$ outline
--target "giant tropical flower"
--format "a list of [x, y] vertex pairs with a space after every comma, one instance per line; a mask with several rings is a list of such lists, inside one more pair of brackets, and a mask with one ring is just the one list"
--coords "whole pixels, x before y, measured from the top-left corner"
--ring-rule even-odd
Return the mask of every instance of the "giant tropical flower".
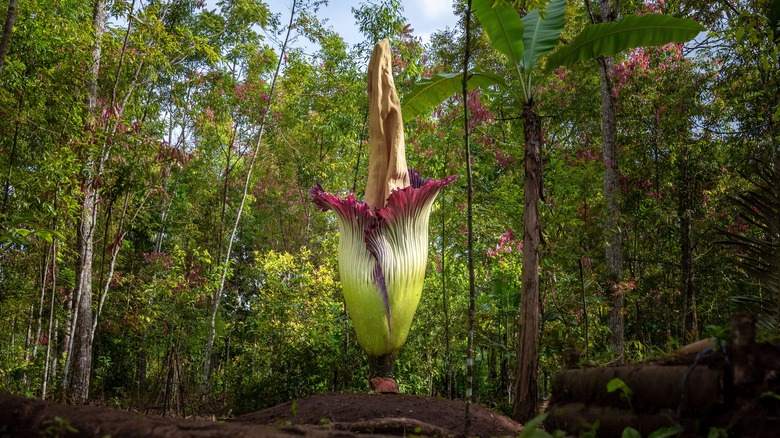
[[368, 356], [371, 376], [386, 377], [392, 375], [396, 355], [406, 340], [423, 288], [428, 251], [428, 222], [434, 201], [441, 188], [455, 180], [455, 176], [440, 180], [425, 180], [415, 171], [406, 167], [403, 130], [400, 106], [393, 82], [389, 44], [385, 39], [375, 47], [369, 64], [368, 83], [370, 116], [369, 153], [369, 172], [364, 203], [357, 200], [353, 194], [343, 197], [326, 193], [319, 184], [310, 190], [311, 200], [323, 211], [332, 210], [336, 215], [340, 233], [339, 258], [339, 269], [345, 301], [354, 325], [359, 343]]

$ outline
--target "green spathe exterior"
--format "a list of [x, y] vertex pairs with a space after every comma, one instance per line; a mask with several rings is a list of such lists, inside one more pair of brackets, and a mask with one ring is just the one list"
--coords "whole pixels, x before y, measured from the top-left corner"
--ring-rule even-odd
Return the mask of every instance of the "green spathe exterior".
[[369, 356], [395, 355], [405, 342], [422, 292], [428, 255], [428, 226], [430, 213], [436, 196], [442, 187], [454, 181], [455, 177], [439, 180], [425, 181], [410, 168], [412, 186], [392, 192], [384, 208], [373, 210], [368, 204], [358, 201], [351, 195], [344, 198], [324, 192], [318, 184], [311, 191], [311, 199], [322, 211], [331, 210], [336, 214], [340, 231], [339, 268], [345, 301], [354, 325], [359, 343]]

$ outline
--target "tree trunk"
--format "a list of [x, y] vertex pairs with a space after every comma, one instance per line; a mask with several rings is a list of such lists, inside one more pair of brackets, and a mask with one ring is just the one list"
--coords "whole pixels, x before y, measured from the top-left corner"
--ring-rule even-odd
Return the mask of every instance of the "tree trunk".
[[92, 358], [91, 338], [92, 316], [92, 264], [94, 252], [93, 248], [95, 223], [97, 206], [95, 188], [84, 189], [84, 198], [82, 206], [82, 214], [78, 231], [79, 253], [76, 300], [75, 304], [72, 342], [73, 344], [70, 363], [72, 367], [72, 372], [69, 377], [67, 392], [68, 401], [77, 404], [83, 404], [87, 402]]
[[67, 382], [66, 378], [71, 358], [72, 346], [72, 339], [74, 312], [74, 305], [75, 299], [74, 290], [67, 288], [65, 290], [65, 305], [66, 315], [64, 319], [63, 341], [57, 354], [54, 355], [55, 359], [59, 355], [65, 354], [63, 369], [63, 373], [64, 377], [60, 387], [64, 390], [67, 386]]
[[[102, 310], [109, 291], [114, 274], [119, 251], [121, 247], [123, 238], [125, 234], [124, 227], [129, 201], [130, 193], [129, 190], [126, 194], [119, 222], [117, 228], [117, 235], [113, 242], [114, 246], [111, 250], [111, 258], [109, 264], [109, 271], [104, 283], [98, 300], [98, 304], [92, 325], [90, 341], [90, 346], [94, 341], [94, 337]], [[145, 196], [138, 208], [141, 208], [146, 198]]]
[[19, 94], [17, 108], [17, 112], [13, 137], [10, 155], [8, 162], [8, 170], [4, 187], [2, 207], [2, 214], [5, 215], [8, 211], [8, 201], [10, 194], [12, 173], [15, 166], [15, 162], [21, 122], [21, 118], [22, 106], [24, 102], [23, 94]]
[[35, 311], [34, 304], [30, 304], [30, 310], [28, 320], [27, 328], [24, 347], [24, 361], [27, 362], [30, 360], [30, 354], [29, 347], [31, 346], [32, 338], [32, 328], [34, 319]]
[[605, 167], [603, 183], [606, 206], [607, 210], [605, 224], [606, 241], [605, 256], [605, 262], [608, 276], [606, 284], [607, 293], [610, 299], [611, 308], [609, 313], [608, 326], [611, 331], [609, 345], [621, 360], [623, 353], [624, 325], [623, 313], [624, 299], [617, 287], [622, 279], [622, 239], [620, 227], [620, 207], [619, 200], [617, 146], [616, 137], [616, 116], [613, 98], [610, 85], [610, 77], [612, 70], [613, 59], [609, 57], [600, 57], [599, 63], [602, 87], [602, 120], [603, 156]]
[[685, 147], [680, 162], [678, 176], [678, 185], [680, 189], [678, 209], [678, 218], [680, 225], [680, 235], [682, 287], [685, 292], [684, 313], [684, 342], [692, 342], [698, 338], [696, 327], [698, 326], [695, 301], [695, 288], [693, 266], [692, 231], [692, 219], [691, 215], [692, 205], [692, 189], [689, 177], [689, 148]]
[[[623, 315], [624, 297], [617, 287], [622, 280], [623, 261], [619, 198], [617, 143], [616, 133], [617, 128], [615, 104], [612, 93], [611, 78], [614, 61], [612, 57], [597, 57], [601, 81], [603, 158], [605, 167], [603, 180], [604, 196], [606, 205], [605, 234], [605, 261], [607, 276], [604, 286], [610, 307], [607, 324], [611, 332], [609, 346], [617, 356], [618, 363], [622, 362], [624, 346], [624, 319]], [[615, 21], [618, 15], [617, 2], [611, 6], [609, 0], [600, 0], [600, 15], [596, 16], [591, 9], [590, 13], [594, 21], [607, 22]]]
[[44, 374], [42, 383], [41, 398], [45, 400], [46, 399], [49, 376], [51, 355], [53, 326], [55, 321], [55, 315], [54, 310], [56, 290], [56, 276], [57, 246], [55, 241], [52, 245], [52, 255], [51, 268], [52, 270], [51, 293], [49, 315], [45, 361], [44, 362]]
[[444, 325], [445, 367], [446, 371], [445, 376], [445, 397], [451, 399], [454, 397], [453, 384], [453, 377], [451, 357], [450, 332], [449, 304], [446, 280], [447, 279], [446, 268], [446, 224], [445, 215], [441, 214], [442, 226], [441, 237], [442, 241], [441, 252], [442, 309], [443, 313]]
[[9, 0], [8, 4], [7, 13], [2, 35], [0, 39], [0, 74], [2, 74], [3, 67], [11, 37], [17, 13], [17, 6], [18, 0]]
[[[73, 356], [72, 362], [73, 370], [67, 388], [67, 397], [69, 402], [80, 404], [86, 403], [89, 396], [89, 384], [91, 372], [92, 358], [92, 267], [94, 252], [94, 235], [98, 206], [97, 180], [99, 179], [100, 167], [96, 165], [96, 160], [94, 156], [88, 158], [88, 174], [84, 182], [81, 215], [77, 239], [79, 251], [77, 275], [75, 312], [74, 317]], [[90, 80], [88, 84], [87, 106], [90, 116], [95, 114], [97, 105], [97, 82], [99, 73], [101, 56], [101, 43], [106, 23], [106, 0], [96, 0], [93, 13], [93, 24], [95, 35]], [[67, 378], [67, 361], [64, 378]]]
[[533, 99], [525, 104], [523, 109], [525, 146], [524, 216], [524, 231], [522, 265], [521, 304], [519, 319], [519, 335], [517, 347], [517, 356], [518, 364], [513, 412], [514, 419], [523, 423], [534, 417], [536, 413], [538, 395], [537, 390], [537, 377], [538, 359], [537, 355], [539, 322], [539, 249], [540, 239], [539, 206], [542, 177], [541, 146], [542, 140], [540, 117], [535, 113]]
[[45, 303], [45, 296], [46, 286], [48, 282], [48, 250], [43, 258], [41, 291], [36, 326], [36, 332], [32, 356], [33, 360], [36, 359], [38, 346], [40, 343], [42, 331], [43, 315]]
[[474, 330], [476, 310], [476, 295], [474, 257], [473, 206], [473, 196], [474, 192], [469, 131], [468, 79], [471, 37], [470, 30], [471, 25], [472, 1], [467, 0], [464, 22], [465, 42], [463, 64], [462, 95], [464, 112], [463, 119], [464, 144], [467, 178], [467, 229], [468, 233], [467, 242], [467, 254], [469, 290], [468, 324], [466, 362], [466, 398], [464, 435], [469, 437], [472, 423], [471, 410], [473, 398], [474, 350]]

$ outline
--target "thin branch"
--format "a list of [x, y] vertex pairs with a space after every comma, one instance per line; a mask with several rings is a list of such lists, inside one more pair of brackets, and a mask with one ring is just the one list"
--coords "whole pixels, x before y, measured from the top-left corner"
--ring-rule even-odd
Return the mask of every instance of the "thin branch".
[[119, 83], [121, 70], [124, 62], [128, 40], [131, 32], [133, 12], [135, 7], [135, 0], [133, 0], [130, 9], [128, 13], [128, 24], [126, 30], [122, 48], [120, 58], [118, 65], [114, 84], [113, 86], [111, 103], [113, 107], [116, 100], [116, 93]]
[[591, 23], [597, 23], [595, 16], [593, 12], [592, 7], [589, 0], [585, 0], [586, 9], [588, 13]]
[[215, 294], [212, 309], [208, 340], [205, 353], [204, 372], [204, 389], [208, 387], [211, 362], [210, 358], [215, 338], [216, 315], [224, 288], [229, 269], [232, 246], [235, 239], [247, 196], [253, 168], [260, 148], [268, 114], [271, 108], [276, 85], [292, 30], [296, 11], [297, 0], [293, 0], [288, 26], [269, 92], [269, 97], [267, 105], [261, 117], [257, 141], [250, 159], [244, 184], [242, 196], [228, 243], [219, 287]]

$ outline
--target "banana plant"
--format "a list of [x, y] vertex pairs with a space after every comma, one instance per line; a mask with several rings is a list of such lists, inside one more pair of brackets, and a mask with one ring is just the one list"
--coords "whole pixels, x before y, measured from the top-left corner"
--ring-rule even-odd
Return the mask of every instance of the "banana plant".
[[364, 202], [358, 201], [353, 194], [343, 197], [326, 193], [319, 184], [310, 190], [310, 197], [319, 209], [336, 213], [340, 236], [338, 261], [344, 298], [360, 345], [367, 354], [369, 362], [369, 378], [392, 378], [396, 356], [405, 342], [422, 292], [428, 255], [428, 223], [434, 200], [441, 189], [455, 180], [455, 176], [439, 180], [426, 180], [406, 165], [403, 127], [400, 104], [393, 80], [390, 47], [386, 39], [376, 45], [368, 67], [369, 123], [369, 169]]
[[[536, 9], [521, 18], [515, 9], [505, 2], [492, 0], [471, 0], [472, 8], [495, 49], [505, 55], [513, 77], [505, 78], [491, 72], [473, 70], [466, 75], [468, 89], [497, 86], [512, 93], [508, 80], [514, 80], [520, 91], [516, 98], [522, 105], [522, 117], [524, 121], [525, 163], [524, 202], [524, 241], [522, 262], [520, 330], [517, 349], [518, 365], [513, 417], [522, 423], [534, 417], [537, 403], [536, 377], [539, 322], [539, 285], [538, 280], [540, 231], [538, 206], [542, 192], [542, 172], [541, 151], [542, 137], [541, 122], [534, 105], [536, 94], [533, 84], [535, 79], [542, 77], [560, 66], [572, 66], [578, 61], [601, 56], [612, 56], [624, 50], [636, 47], [688, 41], [705, 29], [693, 20], [676, 18], [658, 14], [639, 16], [628, 16], [617, 22], [588, 25], [573, 41], [549, 56], [543, 69], [539, 68], [539, 60], [552, 52], [559, 44], [567, 4], [567, 0], [551, 0], [543, 11]], [[425, 113], [462, 89], [462, 74], [439, 74], [417, 84], [404, 99], [403, 112], [405, 122]]]

